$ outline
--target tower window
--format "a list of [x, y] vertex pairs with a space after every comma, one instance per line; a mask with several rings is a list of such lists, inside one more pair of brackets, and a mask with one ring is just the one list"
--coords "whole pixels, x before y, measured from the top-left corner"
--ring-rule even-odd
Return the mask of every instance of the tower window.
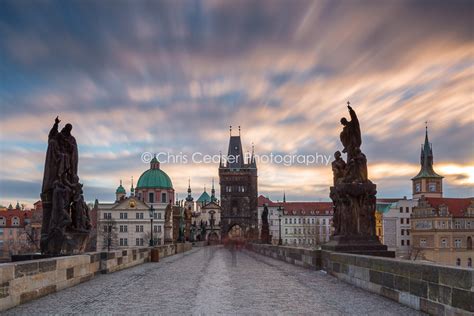
[[429, 183], [429, 192], [436, 192], [436, 183]]
[[161, 201], [162, 203], [166, 203], [167, 200], [166, 193], [161, 193]]
[[149, 192], [148, 201], [150, 203], [154, 203], [154, 194], [153, 192]]
[[415, 186], [415, 192], [421, 192], [421, 184], [420, 183], [416, 183]]

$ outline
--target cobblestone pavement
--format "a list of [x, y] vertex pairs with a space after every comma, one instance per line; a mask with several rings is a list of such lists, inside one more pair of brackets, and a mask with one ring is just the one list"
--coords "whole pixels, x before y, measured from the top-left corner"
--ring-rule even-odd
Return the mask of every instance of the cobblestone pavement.
[[44, 314], [152, 314], [175, 315], [243, 314], [250, 315], [260, 314], [336, 315], [419, 315], [416, 311], [384, 298], [349, 285], [323, 273], [302, 268], [246, 251], [236, 253], [235, 259], [227, 249], [221, 246], [196, 248], [189, 252], [166, 258], [157, 263], [149, 263], [107, 275], [101, 275], [90, 281], [17, 307], [5, 313], [7, 315], [29, 314], [33, 315]]

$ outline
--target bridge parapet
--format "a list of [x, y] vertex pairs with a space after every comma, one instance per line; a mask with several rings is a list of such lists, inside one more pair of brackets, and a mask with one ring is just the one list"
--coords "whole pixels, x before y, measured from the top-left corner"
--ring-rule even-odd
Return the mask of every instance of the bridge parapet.
[[317, 270], [323, 270], [337, 278], [358, 287], [383, 296], [400, 303], [433, 315], [474, 315], [474, 270], [460, 267], [451, 267], [428, 263], [389, 258], [376, 257], [290, 247], [258, 244], [252, 244], [247, 247], [253, 251], [277, 259], [301, 266]]
[[[106, 252], [95, 252], [77, 255], [8, 263], [0, 264], [0, 312], [10, 308], [38, 298], [87, 281], [95, 277], [96, 275], [110, 273], [124, 269], [150, 261], [150, 253], [152, 248], [131, 248], [127, 249]], [[171, 245], [158, 246], [161, 258], [176, 254], [176, 244], [170, 244]]]

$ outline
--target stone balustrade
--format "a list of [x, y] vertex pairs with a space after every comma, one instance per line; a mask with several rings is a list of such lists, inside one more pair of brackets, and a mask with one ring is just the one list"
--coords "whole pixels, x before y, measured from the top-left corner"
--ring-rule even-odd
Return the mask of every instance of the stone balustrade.
[[[150, 248], [129, 248], [131, 249], [116, 250], [108, 252], [93, 252], [80, 255], [68, 256], [0, 264], [0, 311], [6, 310], [12, 307], [87, 281], [100, 274], [111, 273], [150, 261]], [[180, 252], [188, 251], [192, 247], [179, 247], [175, 244], [171, 244], [157, 247], [162, 258], [176, 254], [179, 248]]]
[[427, 263], [396, 259], [324, 251], [290, 247], [255, 244], [251, 244], [247, 246], [252, 251], [297, 265], [318, 270], [324, 270], [341, 280], [363, 289], [383, 296], [400, 303], [433, 315], [474, 315], [474, 269], [470, 269], [458, 267], [451, 267]]

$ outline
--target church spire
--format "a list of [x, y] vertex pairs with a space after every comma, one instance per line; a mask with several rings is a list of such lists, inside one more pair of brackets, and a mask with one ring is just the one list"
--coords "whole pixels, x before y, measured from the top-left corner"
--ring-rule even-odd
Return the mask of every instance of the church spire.
[[191, 202], [193, 201], [193, 198], [191, 194], [192, 190], [191, 192], [190, 182], [190, 178], [188, 178], [188, 191], [187, 189], [188, 194], [186, 198], [186, 201]]
[[283, 203], [286, 203], [286, 195], [284, 190], [283, 199]]
[[214, 180], [214, 178], [212, 178], [212, 182], [211, 197], [211, 202], [215, 202], [217, 200], [215, 196]]
[[130, 190], [132, 198], [134, 195], [134, 190], [135, 192], [133, 181], [133, 176], [131, 176], [131, 188]]

